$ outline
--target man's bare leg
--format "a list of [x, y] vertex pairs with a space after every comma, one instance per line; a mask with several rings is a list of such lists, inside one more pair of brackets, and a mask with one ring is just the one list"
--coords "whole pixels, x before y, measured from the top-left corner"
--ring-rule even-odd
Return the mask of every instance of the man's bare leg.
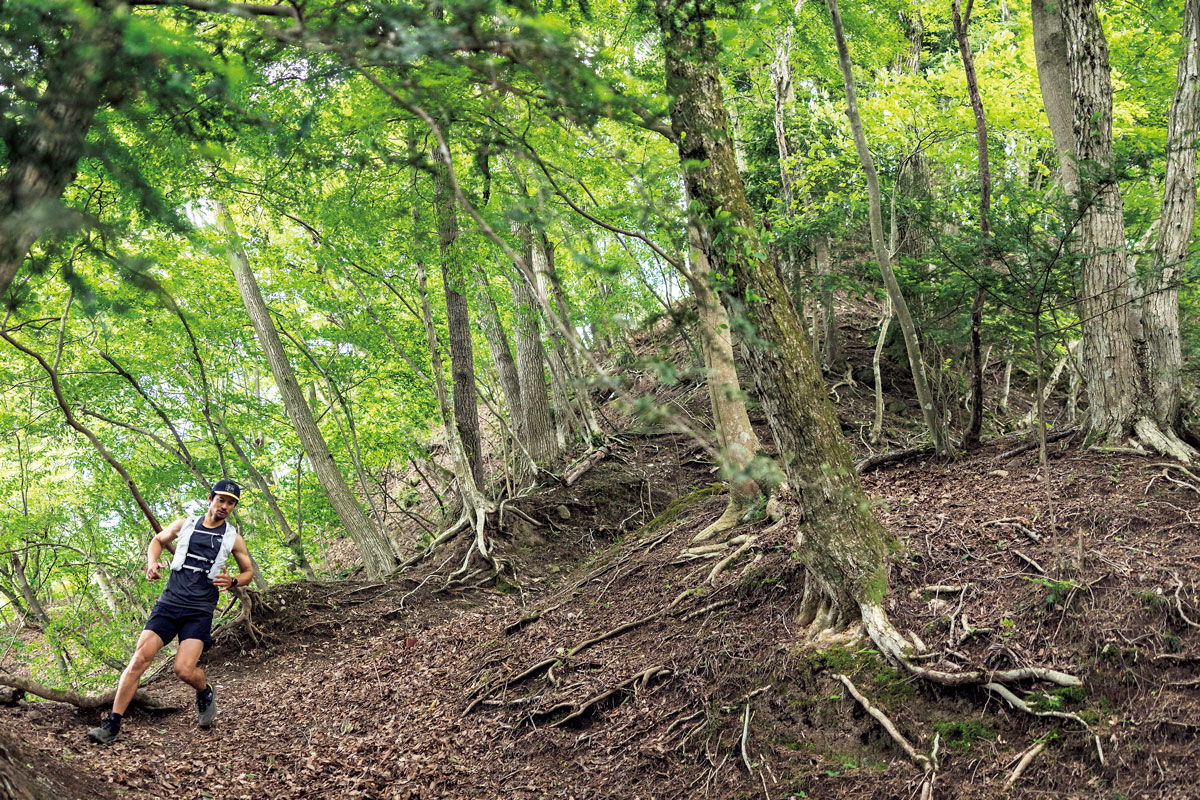
[[121, 676], [112, 710], [114, 714], [123, 715], [137, 690], [140, 679], [164, 644], [160, 636], [153, 631], [143, 630], [139, 638], [132, 658]]
[[185, 639], [179, 643], [174, 662], [174, 671], [177, 677], [198, 691], [203, 691], [207, 686], [205, 671], [197, 665], [203, 650], [204, 642], [199, 639]]

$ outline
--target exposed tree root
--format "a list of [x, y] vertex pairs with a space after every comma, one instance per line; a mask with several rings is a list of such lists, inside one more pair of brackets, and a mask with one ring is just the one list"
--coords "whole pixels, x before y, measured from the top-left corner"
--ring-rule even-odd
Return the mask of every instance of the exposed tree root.
[[889, 735], [901, 748], [915, 765], [925, 773], [929, 773], [937, 769], [937, 764], [934, 758], [917, 752], [913, 746], [896, 727], [889, 717], [867, 700], [859, 691], [847, 675], [841, 674], [833, 675], [842, 683], [868, 714], [877, 720]]
[[1194, 463], [1200, 456], [1196, 449], [1179, 438], [1174, 431], [1169, 428], [1164, 430], [1155, 422], [1149, 418], [1143, 417], [1134, 424], [1134, 432], [1139, 443], [1162, 455], [1175, 459], [1185, 464]]
[[[82, 709], [90, 710], [110, 705], [117, 692], [115, 688], [100, 694], [86, 695], [74, 691], [53, 688], [15, 675], [0, 675], [0, 684], [17, 690], [53, 701], [68, 703]], [[135, 694], [132, 702], [145, 709], [158, 711], [179, 710], [178, 707], [164, 704], [140, 688]]]
[[1042, 752], [1046, 746], [1046, 742], [1042, 741], [1036, 743], [1024, 752], [1021, 757], [1015, 768], [1006, 781], [1006, 785], [1009, 787], [1013, 786], [1032, 762], [1036, 756]]
[[[519, 673], [499, 681], [480, 685], [467, 696], [474, 698], [463, 711], [464, 715], [470, 713], [499, 691], [515, 686], [544, 672], [548, 673], [560, 665], [591, 647], [639, 628], [649, 623], [673, 613], [686, 598], [694, 596], [693, 589], [684, 589], [667, 606], [649, 615], [623, 624], [585, 641], [569, 649], [560, 648], [556, 654], [536, 663]], [[708, 605], [708, 610], [713, 610], [721, 606], [721, 602]], [[688, 619], [699, 614], [688, 614]]]
[[560, 703], [545, 711], [531, 713], [531, 718], [546, 718], [562, 710], [572, 709], [567, 715], [551, 723], [551, 727], [559, 727], [580, 719], [614, 696], [630, 691], [637, 692], [647, 687], [651, 681], [674, 673], [661, 665], [656, 665], [636, 673], [620, 683], [576, 705]]
[[720, 534], [736, 527], [748, 508], [737, 492], [732, 492], [729, 498], [728, 504], [719, 518], [705, 528], [691, 540], [693, 545], [698, 545], [716, 537]]

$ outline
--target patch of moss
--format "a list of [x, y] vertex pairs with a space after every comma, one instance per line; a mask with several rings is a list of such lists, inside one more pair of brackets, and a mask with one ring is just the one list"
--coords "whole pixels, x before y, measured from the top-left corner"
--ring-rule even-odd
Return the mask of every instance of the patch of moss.
[[1085, 699], [1086, 694], [1082, 687], [1072, 686], [1074, 687], [1061, 687], [1037, 693], [1028, 700], [1029, 705], [1036, 711], [1057, 711], [1069, 705], [1081, 702]]
[[885, 707], [892, 707], [909, 700], [915, 695], [915, 686], [912, 680], [900, 671], [885, 665], [876, 668], [872, 678], [875, 688], [873, 701]]
[[697, 489], [690, 493], [673, 501], [657, 516], [633, 533], [633, 539], [643, 538], [660, 530], [667, 525], [677, 520], [685, 510], [701, 500], [723, 491], [724, 487], [719, 483], [715, 483]]
[[982, 739], [992, 739], [996, 737], [996, 731], [987, 725], [971, 720], [947, 720], [941, 719], [933, 721], [931, 726], [933, 731], [940, 735], [943, 747], [962, 753], [968, 752], [975, 741]]

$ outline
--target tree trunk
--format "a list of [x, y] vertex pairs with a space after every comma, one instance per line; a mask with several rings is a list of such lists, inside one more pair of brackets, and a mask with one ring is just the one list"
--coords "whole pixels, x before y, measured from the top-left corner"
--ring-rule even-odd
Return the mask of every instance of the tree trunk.
[[1152, 396], [1150, 409], [1154, 419], [1164, 431], [1176, 430], [1180, 420], [1181, 372], [1182, 364], [1179, 328], [1179, 286], [1184, 276], [1196, 209], [1196, 138], [1200, 123], [1200, 0], [1186, 0], [1182, 33], [1182, 53], [1177, 72], [1177, 86], [1169, 112], [1164, 199], [1153, 263], [1146, 283], [1143, 309], [1147, 369]]
[[233, 221], [223, 205], [217, 203], [218, 222], [230, 240], [228, 255], [243, 302], [264, 352], [287, 412], [315, 472], [346, 533], [355, 543], [368, 575], [374, 579], [383, 579], [394, 569], [396, 563], [390, 543], [367, 519], [358, 501], [350, 490], [332, 457], [299, 386], [263, 299], [246, 254], [240, 243]]
[[870, 444], [877, 444], [881, 438], [884, 410], [884, 400], [881, 371], [881, 357], [887, 338], [893, 313], [890, 296], [885, 295], [883, 309], [879, 325], [879, 332], [872, 360], [872, 365], [875, 384], [874, 388], [875, 400], [875, 411], [873, 423], [869, 435]]
[[36, 622], [40, 628], [45, 628], [50, 622], [50, 617], [36, 595], [28, 580], [25, 570], [25, 564], [16, 553], [10, 553], [10, 575], [24, 603], [26, 611]]
[[1078, 187], [1078, 171], [1073, 126], [1073, 108], [1068, 50], [1060, 3], [1056, 0], [1032, 0], [1031, 14], [1037, 72], [1043, 101], [1059, 161], [1058, 177], [1063, 189], [1069, 194], [1074, 194]]
[[38, 111], [6, 134], [8, 168], [0, 179], [0, 296], [5, 293], [33, 244], [46, 228], [57, 224], [62, 216], [59, 201], [66, 187], [75, 179], [78, 160], [83, 153], [89, 128], [104, 97], [107, 82], [105, 65], [119, 60], [119, 36], [100, 21], [80, 23], [59, 49], [44, 55], [49, 76], [45, 89], [35, 104]]
[[437, 163], [434, 179], [434, 190], [441, 269], [447, 314], [447, 324], [453, 386], [454, 418], [476, 487], [484, 487], [484, 479], [469, 307], [465, 295], [466, 285], [457, 244], [458, 232], [457, 207], [448, 187], [445, 172], [448, 168], [435, 147], [434, 158]]
[[[990, 235], [990, 198], [991, 184], [988, 145], [987, 124], [968, 36], [973, 0], [968, 0], [966, 14], [960, 14], [960, 0], [953, 0], [952, 17], [968, 86], [968, 92], [975, 122], [980, 193], [979, 208], [981, 237], [984, 243], [982, 250], [986, 257]], [[986, 295], [981, 281], [976, 290], [971, 312], [970, 331], [970, 344], [972, 364], [971, 379], [971, 417], [962, 443], [966, 447], [976, 447], [979, 443], [982, 429], [983, 407], [983, 366], [981, 348], [982, 321]], [[987, 263], [980, 265], [987, 269]]]
[[1082, 279], [1079, 309], [1082, 345], [1082, 372], [1089, 392], [1088, 429], [1092, 435], [1116, 444], [1133, 435], [1155, 449], [1186, 461], [1194, 453], [1168, 429], [1164, 431], [1148, 413], [1150, 387], [1137, 351], [1144, 334], [1128, 272], [1122, 197], [1116, 178], [1110, 174], [1112, 150], [1112, 89], [1107, 45], [1094, 0], [1070, 0], [1062, 5], [1068, 44], [1074, 112], [1075, 144], [1081, 170], [1086, 166], [1087, 174], [1080, 174], [1086, 202], [1078, 229]]
[[116, 618], [120, 612], [120, 608], [113, 585], [111, 576], [101, 564], [95, 564], [92, 573], [92, 580], [96, 585], [112, 617]]
[[[519, 271], [509, 275], [515, 311], [515, 323], [517, 346], [517, 367], [526, 429], [528, 433], [530, 455], [538, 462], [551, 462], [558, 456], [560, 449], [556, 441], [545, 377], [546, 356], [540, 333], [540, 312], [528, 282]], [[532, 264], [532, 239], [527, 225], [513, 223], [527, 264]]]
[[[557, 350], [561, 350], [563, 363], [569, 380], [568, 385], [583, 426], [581, 434], [587, 443], [601, 432], [586, 385], [585, 376], [576, 351], [559, 331], [575, 329], [568, 301], [559, 277], [555, 257], [555, 246], [543, 232], [539, 238], [545, 253], [543, 264], [544, 272], [540, 277], [539, 289], [545, 297], [542, 306], [552, 308], [559, 316], [558, 323], [549, 322]], [[553, 303], [549, 301], [552, 295]]]
[[883, 233], [880, 189], [874, 163], [868, 147], [858, 110], [851, 64], [835, 0], [829, 2], [847, 101], [847, 111], [856, 147], [868, 186], [870, 227], [873, 247], [903, 335], [917, 395], [925, 422], [935, 451], [940, 454], [949, 451], [941, 416], [934, 403], [915, 326], [891, 264]]
[[822, 232], [816, 236], [814, 244], [817, 275], [818, 279], [823, 333], [822, 337], [822, 351], [824, 367], [832, 372], [837, 370], [841, 363], [841, 344], [834, 303], [833, 278], [833, 267], [830, 254], [829, 237]]
[[727, 297], [732, 313], [743, 314], [755, 333], [748, 337], [749, 361], [761, 400], [800, 511], [797, 548], [811, 578], [802, 606], [801, 620], [816, 630], [838, 629], [880, 618], [879, 604], [886, 590], [886, 534], [870, 512], [818, 366], [779, 272], [761, 257], [754, 216], [746, 200], [744, 186], [737, 164], [718, 72], [719, 49], [711, 26], [716, 9], [711, 1], [656, 0], [655, 7], [665, 51], [667, 93], [672, 99], [671, 116], [687, 187], [699, 216], [702, 249], [714, 273], [732, 277]]
[[476, 281], [475, 294], [481, 327], [490, 350], [506, 405], [516, 433], [524, 447], [528, 448], [527, 436], [520, 392], [520, 384], [517, 367], [512, 355], [508, 335], [504, 329], [496, 302], [490, 291], [488, 277], [477, 261], [473, 269]]
[[710, 266], [702, 244], [704, 240], [697, 223], [692, 223], [688, 229], [692, 260], [689, 282], [697, 301], [701, 344], [707, 376], [707, 383], [714, 424], [723, 460], [722, 473], [730, 488], [730, 500], [721, 517], [694, 537], [693, 542], [701, 542], [736, 525], [750, 502], [762, 493], [750, 472], [753, 461], [762, 446], [750, 422], [735, 365], [731, 329], [728, 313], [713, 289]]
[[[567, 387], [568, 380], [562, 338], [553, 318], [546, 315], [543, 319], [547, 327], [546, 335], [550, 346], [544, 349], [551, 379], [550, 389], [554, 404], [554, 419], [559, 451], [565, 450], [573, 428], [583, 435], [583, 425], [570, 402]], [[536, 293], [535, 308], [549, 314], [554, 313], [547, 301], [547, 294], [538, 284], [544, 280], [546, 269], [546, 251], [539, 241], [540, 237], [534, 236], [532, 242], [532, 265], [537, 282], [529, 286], [530, 291]]]

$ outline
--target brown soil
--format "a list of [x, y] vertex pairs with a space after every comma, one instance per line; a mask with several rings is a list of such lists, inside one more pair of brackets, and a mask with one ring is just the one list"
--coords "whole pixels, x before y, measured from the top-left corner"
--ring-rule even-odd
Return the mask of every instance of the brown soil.
[[[681, 434], [624, 433], [615, 452], [571, 488], [554, 487], [517, 502], [540, 526], [508, 519], [497, 535], [520, 583], [447, 590], [434, 562], [391, 584], [301, 582], [275, 587], [257, 617], [258, 642], [242, 627], [226, 630], [205, 661], [223, 711], [212, 730], [197, 729], [191, 690], [167, 676], [149, 689], [184, 710], [165, 714], [132, 713], [118, 742], [106, 748], [88, 744], [84, 731], [100, 716], [60, 704], [25, 702], [0, 709], [0, 730], [16, 733], [26, 773], [50, 777], [57, 797], [220, 798], [871, 798], [915, 798], [922, 774], [831, 675], [845, 672], [923, 753], [938, 733], [943, 757], [934, 797], [1200, 798], [1195, 778], [1200, 732], [1200, 502], [1198, 482], [1149, 458], [1096, 454], [1069, 440], [1052, 452], [1049, 488], [1040, 482], [1035, 453], [1009, 457], [992, 446], [951, 464], [920, 462], [874, 471], [863, 479], [897, 545], [885, 605], [895, 625], [920, 636], [945, 668], [1047, 666], [1080, 676], [1084, 690], [1072, 693], [1033, 683], [1019, 687], [1037, 709], [1075, 712], [1087, 722], [1103, 748], [1075, 722], [1020, 713], [978, 688], [949, 689], [906, 677], [866, 650], [806, 649], [794, 621], [802, 576], [792, 555], [792, 527], [754, 523], [731, 533], [758, 533], [758, 545], [704, 588], [713, 561], [676, 563], [692, 536], [724, 508], [703, 449]], [[701, 418], [707, 398], [695, 385], [654, 388], [643, 385]], [[1048, 744], [1010, 791], [1004, 787], [1019, 755], [1038, 740]], [[611, 635], [571, 656], [566, 652], [605, 633]]]

